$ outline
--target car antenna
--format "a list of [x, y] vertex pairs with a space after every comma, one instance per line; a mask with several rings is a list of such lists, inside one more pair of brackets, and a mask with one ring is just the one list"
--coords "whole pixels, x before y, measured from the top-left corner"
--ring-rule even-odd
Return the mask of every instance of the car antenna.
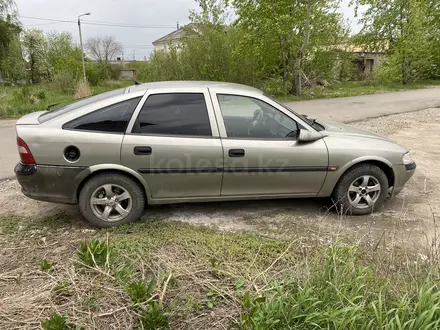
[[61, 103], [53, 103], [55, 104], [51, 104], [47, 106], [46, 110], [49, 110], [53, 107]]

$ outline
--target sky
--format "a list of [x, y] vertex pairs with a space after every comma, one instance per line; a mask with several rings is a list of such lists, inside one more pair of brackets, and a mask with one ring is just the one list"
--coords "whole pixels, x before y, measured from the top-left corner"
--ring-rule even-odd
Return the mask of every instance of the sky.
[[[78, 42], [79, 40], [78, 26], [76, 22], [77, 16], [90, 11], [91, 15], [82, 17], [83, 22], [82, 27], [83, 40], [96, 36], [114, 36], [124, 47], [123, 59], [134, 60], [142, 60], [148, 57], [153, 49], [152, 42], [176, 29], [178, 21], [180, 25], [189, 24], [188, 14], [190, 10], [197, 10], [197, 5], [194, 0], [16, 0], [21, 21], [25, 27], [41, 29], [45, 32], [54, 31], [66, 31], [71, 33]], [[353, 31], [357, 32], [359, 28], [352, 9], [348, 5], [349, 0], [343, 0], [340, 10], [349, 21]], [[41, 18], [66, 21], [72, 21], [71, 23], [40, 20], [36, 18]], [[109, 23], [116, 25], [125, 25], [125, 27], [97, 25]], [[88, 22], [96, 25], [86, 24]]]

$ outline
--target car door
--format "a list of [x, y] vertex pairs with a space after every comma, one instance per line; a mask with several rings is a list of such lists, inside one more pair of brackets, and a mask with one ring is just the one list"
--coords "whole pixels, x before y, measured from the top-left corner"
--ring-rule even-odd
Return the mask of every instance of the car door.
[[312, 129], [289, 111], [270, 99], [261, 94], [251, 91], [239, 95], [225, 89], [210, 89], [217, 118], [224, 152], [224, 173], [221, 196], [276, 195], [292, 195], [313, 196], [318, 193], [326, 177], [328, 166], [328, 154], [326, 146], [323, 140], [305, 143], [297, 141], [296, 137], [299, 129]]
[[144, 97], [145, 103], [137, 109], [128, 128], [122, 144], [122, 164], [139, 172], [147, 182], [153, 199], [169, 199], [207, 197], [220, 196], [223, 162], [223, 155], [221, 143], [211, 101], [207, 88], [187, 88], [183, 87], [178, 89], [166, 89], [148, 90]]

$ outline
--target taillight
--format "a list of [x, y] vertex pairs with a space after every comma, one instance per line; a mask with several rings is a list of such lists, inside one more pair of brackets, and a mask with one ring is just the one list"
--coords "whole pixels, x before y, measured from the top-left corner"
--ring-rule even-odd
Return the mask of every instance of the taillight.
[[22, 163], [25, 164], [31, 165], [32, 164], [36, 164], [35, 160], [26, 143], [19, 137], [17, 137], [17, 144], [18, 150], [20, 157]]

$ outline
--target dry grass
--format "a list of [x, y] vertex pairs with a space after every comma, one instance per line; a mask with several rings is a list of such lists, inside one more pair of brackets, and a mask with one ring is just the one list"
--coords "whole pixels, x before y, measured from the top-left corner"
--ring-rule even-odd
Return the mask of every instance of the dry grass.
[[[269, 322], [280, 315], [300, 314], [298, 308], [306, 310], [316, 323], [324, 326], [330, 317], [338, 324], [352, 324], [351, 329], [362, 320], [375, 320], [371, 306], [377, 303], [380, 292], [384, 292], [383, 310], [387, 313], [395, 303], [403, 304], [415, 312], [398, 314], [407, 320], [417, 319], [418, 315], [413, 308], [425, 296], [438, 297], [437, 293], [428, 290], [423, 285], [427, 281], [435, 286], [433, 279], [437, 272], [439, 246], [432, 244], [421, 256], [385, 243], [381, 237], [358, 246], [347, 245], [336, 229], [330, 243], [320, 240], [306, 230], [288, 238], [270, 238], [244, 233], [226, 233], [179, 223], [145, 222], [106, 231], [98, 231], [86, 228], [80, 223], [68, 222], [60, 216], [58, 218], [31, 220], [24, 218], [0, 218], [0, 329], [40, 329], [41, 322], [48, 319], [53, 312], [64, 316], [68, 322], [87, 329], [129, 329], [164, 321], [162, 329], [225, 329], [233, 325], [239, 329], [267, 329], [270, 325], [251, 326], [252, 322], [263, 319]], [[309, 323], [292, 319], [289, 326], [305, 329], [312, 329]], [[343, 307], [352, 318], [341, 319], [341, 314], [330, 315]], [[422, 304], [420, 310], [432, 309], [438, 300]], [[94, 251], [93, 258], [80, 257], [79, 251]], [[101, 240], [100, 249], [94, 249], [90, 242], [95, 239]], [[402, 303], [404, 296], [412, 298]], [[392, 312], [386, 322], [392, 322]], [[318, 301], [326, 303], [321, 306]]]
[[91, 95], [91, 90], [90, 86], [88, 82], [81, 79], [77, 82], [76, 89], [74, 94], [74, 98], [77, 99], [81, 99], [87, 97]]

